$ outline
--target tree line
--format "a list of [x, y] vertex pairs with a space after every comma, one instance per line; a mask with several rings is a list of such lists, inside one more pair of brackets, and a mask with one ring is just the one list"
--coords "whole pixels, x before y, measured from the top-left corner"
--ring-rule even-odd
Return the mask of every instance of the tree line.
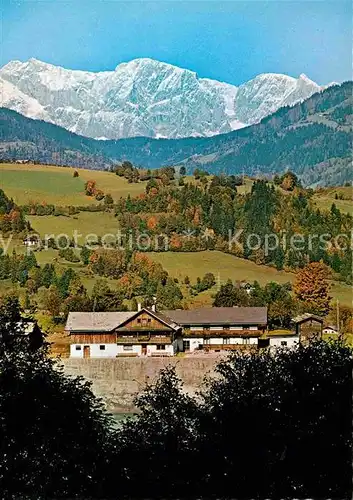
[[[86, 269], [86, 274], [97, 278], [90, 295], [85, 287], [79, 274], [71, 268], [59, 268], [54, 264], [38, 265], [34, 251], [27, 254], [18, 254], [14, 250], [11, 255], [0, 252], [0, 280], [10, 280], [14, 284], [18, 283], [21, 287], [21, 292], [25, 309], [33, 311], [37, 309], [47, 310], [53, 318], [64, 319], [70, 311], [121, 311], [126, 310], [125, 299], [135, 299], [131, 304], [132, 311], [137, 309], [136, 297], [143, 297], [144, 305], [152, 305], [155, 296], [160, 307], [166, 309], [173, 309], [182, 307], [183, 295], [177, 280], [170, 277], [160, 264], [153, 261], [142, 253], [113, 249], [109, 250], [99, 249], [92, 251], [85, 247], [81, 249], [80, 258], [70, 247], [59, 252], [63, 253], [65, 258], [73, 262], [81, 260]], [[202, 287], [210, 287], [210, 275], [202, 279]], [[114, 288], [108, 285], [104, 278], [113, 278], [117, 280]]]

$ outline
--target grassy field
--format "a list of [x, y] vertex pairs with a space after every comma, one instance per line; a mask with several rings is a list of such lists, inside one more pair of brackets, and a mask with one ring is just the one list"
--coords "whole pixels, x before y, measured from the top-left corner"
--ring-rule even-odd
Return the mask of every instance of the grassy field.
[[[45, 202], [58, 205], [87, 205], [98, 202], [93, 198], [87, 197], [84, 193], [84, 183], [88, 180], [96, 180], [98, 189], [102, 189], [105, 194], [110, 193], [115, 200], [121, 197], [125, 197], [129, 194], [133, 196], [144, 192], [146, 183], [129, 184], [125, 179], [109, 172], [78, 169], [79, 175], [78, 179], [73, 177], [74, 168], [40, 165], [27, 165], [2, 163], [0, 167], [0, 187], [20, 205], [26, 204], [30, 201]], [[319, 209], [329, 210], [333, 202], [341, 211], [353, 214], [353, 187], [335, 187], [323, 189], [314, 195], [313, 200]], [[244, 185], [237, 188], [239, 194], [244, 194], [250, 192], [253, 181], [246, 177]], [[193, 176], [186, 176], [186, 182], [196, 182]], [[336, 194], [344, 199], [335, 199]]]
[[[263, 285], [271, 281], [275, 281], [280, 283], [293, 282], [295, 278], [295, 274], [277, 270], [270, 267], [258, 265], [250, 261], [217, 251], [194, 252], [177, 252], [149, 253], [150, 258], [160, 263], [168, 271], [170, 275], [177, 278], [181, 281], [188, 275], [192, 283], [196, 282], [197, 276], [201, 278], [206, 272], [211, 272], [215, 275], [217, 283], [216, 287], [210, 293], [214, 293], [219, 286], [225, 283], [228, 279], [252, 282], [256, 280]], [[348, 285], [337, 282], [332, 282], [331, 287], [331, 294], [334, 299], [339, 299], [342, 305], [352, 306], [352, 288]], [[205, 302], [209, 302], [208, 298], [209, 292], [200, 295], [198, 300]]]
[[34, 230], [38, 232], [43, 239], [45, 235], [54, 234], [56, 235], [65, 234], [71, 237], [73, 236], [75, 231], [81, 235], [78, 239], [79, 244], [83, 243], [86, 236], [93, 233], [98, 236], [102, 236], [106, 234], [116, 234], [118, 229], [118, 223], [113, 213], [105, 212], [81, 212], [74, 216], [67, 217], [61, 216], [27, 216]]
[[250, 261], [217, 251], [205, 251], [201, 252], [170, 252], [156, 253], [152, 252], [148, 254], [151, 259], [161, 263], [172, 276], [182, 280], [188, 275], [192, 282], [196, 282], [196, 277], [201, 277], [208, 272], [212, 272], [220, 284], [224, 284], [228, 279], [252, 281], [256, 280], [263, 284], [272, 280], [282, 283], [294, 280], [294, 274], [281, 271], [265, 266], [260, 266]]
[[130, 184], [123, 178], [119, 177], [112, 173], [108, 172], [77, 169], [79, 173], [79, 177], [75, 178], [73, 176], [74, 168], [69, 168], [39, 165], [32, 165], [10, 164], [4, 163], [0, 165], [0, 186], [10, 198], [11, 196], [17, 204], [22, 205], [26, 204], [30, 201], [45, 202], [49, 204], [62, 205], [88, 205], [92, 203], [97, 203], [95, 199], [84, 195], [84, 185], [87, 180], [95, 180], [98, 188], [102, 190], [105, 194], [110, 193], [114, 200], [129, 195], [133, 196], [145, 191], [145, 182]]
[[[313, 196], [313, 200], [317, 207], [324, 210], [329, 210], [334, 202], [336, 207], [343, 212], [353, 215], [353, 187], [333, 187], [324, 189]], [[343, 197], [343, 199], [335, 199], [336, 193], [338, 197]]]

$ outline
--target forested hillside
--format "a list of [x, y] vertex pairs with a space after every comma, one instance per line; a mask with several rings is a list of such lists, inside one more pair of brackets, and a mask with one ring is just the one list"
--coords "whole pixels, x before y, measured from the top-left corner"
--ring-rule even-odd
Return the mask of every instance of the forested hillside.
[[65, 164], [103, 169], [115, 162], [128, 159], [137, 165], [146, 168], [157, 168], [164, 165], [184, 165], [190, 171], [197, 167], [207, 168], [208, 172], [234, 174], [244, 172], [251, 175], [262, 173], [271, 174], [289, 169], [299, 175], [305, 183], [340, 184], [351, 180], [350, 166], [352, 121], [352, 81], [329, 88], [292, 107], [282, 108], [256, 125], [229, 133], [207, 138], [192, 138], [172, 140], [160, 139], [150, 139], [141, 137], [116, 141], [99, 141], [82, 137], [50, 124], [25, 118], [17, 113], [3, 108], [0, 111], [1, 128], [0, 137], [1, 142], [0, 159], [30, 159], [46, 163]]
[[[352, 255], [347, 243], [352, 222], [352, 216], [340, 212], [333, 203], [329, 211], [319, 211], [312, 202], [312, 191], [290, 184], [293, 174], [287, 173], [281, 185], [288, 183], [288, 191], [276, 190], [274, 186], [264, 181], [255, 181], [249, 194], [237, 195], [236, 178], [215, 175], [210, 183], [200, 186], [185, 184], [182, 189], [174, 187], [160, 187], [153, 178], [146, 186], [146, 194], [133, 198], [120, 199], [115, 208], [120, 227], [123, 231], [134, 230], [137, 234], [147, 232], [152, 238], [162, 234], [169, 237], [169, 249], [176, 252], [215, 249], [252, 260], [258, 264], [272, 265], [278, 269], [297, 270], [309, 262], [322, 260], [330, 267], [336, 277], [348, 283], [352, 283]], [[291, 242], [299, 236], [301, 240], [300, 246]], [[163, 239], [158, 250], [163, 251]]]

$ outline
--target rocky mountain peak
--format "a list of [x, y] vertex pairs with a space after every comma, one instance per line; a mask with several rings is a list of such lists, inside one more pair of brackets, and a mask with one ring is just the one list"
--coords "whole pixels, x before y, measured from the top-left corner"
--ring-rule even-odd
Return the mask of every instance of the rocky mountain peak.
[[322, 88], [302, 74], [298, 79], [285, 75], [271, 73], [259, 75], [238, 87], [230, 84], [199, 77], [195, 72], [148, 58], [141, 58], [119, 64], [114, 71], [92, 72], [66, 69], [31, 58], [27, 62], [11, 61], [0, 69], [2, 100], [1, 105], [24, 114], [32, 118], [40, 118], [64, 127], [69, 130], [90, 137], [115, 139], [138, 136], [176, 138], [195, 136], [210, 136], [228, 132], [259, 121], [282, 106], [291, 105], [310, 96]]

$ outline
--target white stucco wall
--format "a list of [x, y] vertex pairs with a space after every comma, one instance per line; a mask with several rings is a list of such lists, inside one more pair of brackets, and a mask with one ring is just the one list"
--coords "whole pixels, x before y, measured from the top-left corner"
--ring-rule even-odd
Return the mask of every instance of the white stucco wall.
[[174, 349], [172, 344], [168, 345], [168, 344], [165, 345], [165, 349], [157, 350], [157, 345], [154, 345], [150, 344], [152, 345], [147, 345], [147, 355], [150, 356], [155, 354], [160, 355], [166, 355], [173, 356], [174, 354]]
[[230, 344], [243, 344], [243, 339], [240, 337], [234, 337], [230, 338]]
[[117, 354], [122, 355], [126, 354], [124, 355], [134, 354], [141, 355], [142, 353], [142, 346], [137, 344], [125, 344], [130, 346], [132, 347], [128, 350], [124, 349], [124, 345], [122, 344], [118, 344], [117, 347]]
[[209, 342], [207, 344], [202, 337], [196, 338], [190, 338], [186, 337], [182, 340], [190, 342], [190, 352], [194, 352], [192, 351], [198, 350], [200, 345], [228, 345], [241, 344], [245, 344], [245, 343], [254, 345], [258, 344], [258, 337], [252, 338], [248, 338], [248, 342], [245, 342], [243, 338], [239, 336], [235, 337], [231, 337], [229, 340], [229, 344], [223, 344], [223, 337], [214, 337], [209, 338]]
[[77, 344], [80, 348], [80, 350], [76, 350], [76, 345], [76, 344], [71, 344], [70, 347], [70, 357], [81, 358], [83, 358], [83, 345], [81, 345]]
[[203, 345], [203, 338], [187, 338], [187, 337], [182, 339], [190, 342], [190, 352], [197, 350], [198, 350], [200, 345]]
[[[90, 350], [90, 357], [94, 357], [94, 358], [98, 357], [102, 358], [116, 357], [118, 350], [118, 346], [115, 344], [109, 343], [111, 344], [72, 344], [70, 347], [70, 357], [83, 358], [84, 354], [84, 346], [89, 346]], [[76, 345], [82, 348], [79, 350], [76, 349]], [[104, 349], [100, 349], [100, 346], [104, 346]]]
[[[103, 358], [110, 357], [115, 357], [117, 354], [117, 345], [115, 344], [91, 344], [90, 349], [90, 357], [105, 357]], [[102, 350], [100, 349], [100, 345], [104, 345], [106, 349]]]
[[[70, 347], [70, 357], [79, 358], [84, 358], [84, 346], [90, 346], [90, 353], [89, 357], [94, 358], [114, 358], [118, 355], [129, 355], [134, 354], [139, 356], [142, 355], [142, 346], [138, 344], [125, 344], [131, 346], [131, 349], [125, 350], [123, 344], [72, 344]], [[157, 350], [157, 345], [147, 345], [147, 356], [152, 356], [154, 353], [174, 356], [174, 348], [172, 344], [166, 344], [164, 350]], [[105, 345], [105, 349], [100, 349], [101, 345]], [[80, 346], [79, 350], [75, 349]]]
[[[292, 347], [296, 345], [299, 341], [299, 337], [295, 335], [296, 336], [279, 336], [269, 337], [270, 343], [270, 347]], [[282, 345], [282, 341], [287, 343], [286, 345]]]

